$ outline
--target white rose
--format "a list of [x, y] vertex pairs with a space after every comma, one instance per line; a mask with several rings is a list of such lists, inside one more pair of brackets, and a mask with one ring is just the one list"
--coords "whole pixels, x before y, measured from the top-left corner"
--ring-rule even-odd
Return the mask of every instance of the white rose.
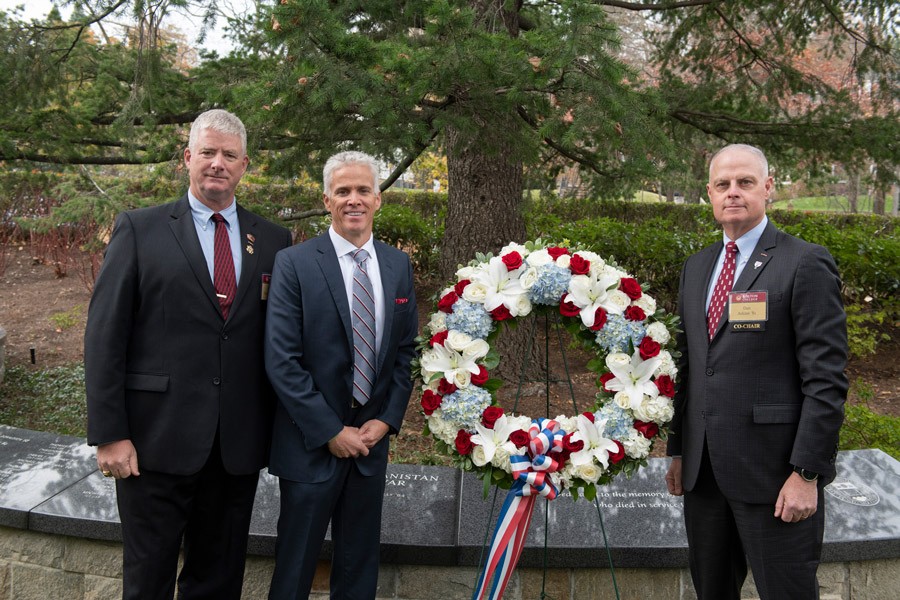
[[519, 278], [519, 282], [523, 289], [527, 290], [533, 287], [533, 286], [538, 279], [538, 269], [534, 267], [529, 267], [522, 272]]
[[445, 347], [462, 353], [462, 349], [472, 341], [472, 337], [467, 334], [457, 330], [450, 330], [444, 344]]
[[615, 404], [624, 410], [630, 410], [631, 406], [631, 399], [627, 392], [623, 391], [615, 392], [614, 399]]
[[446, 321], [446, 313], [439, 311], [431, 315], [427, 328], [434, 334], [447, 330]]
[[530, 266], [539, 267], [553, 262], [553, 258], [545, 248], [531, 253], [528, 257], [527, 262]]
[[559, 415], [552, 419], [559, 424], [560, 428], [568, 433], [577, 431], [577, 417], [570, 417], [563, 415]]
[[499, 254], [501, 257], [511, 252], [518, 252], [521, 257], [524, 258], [528, 256], [529, 252], [524, 246], [516, 243], [511, 243], [506, 246], [502, 248]]
[[463, 291], [463, 299], [469, 302], [483, 304], [487, 296], [487, 288], [483, 283], [473, 282], [467, 285]]
[[661, 345], [665, 345], [670, 341], [671, 337], [667, 329], [663, 323], [657, 322], [652, 322], [646, 329], [646, 333], [655, 341]]
[[602, 472], [598, 465], [592, 461], [592, 462], [580, 465], [576, 468], [576, 476], [592, 484], [597, 482], [601, 476]]
[[476, 272], [476, 268], [471, 266], [464, 266], [457, 270], [456, 275], [457, 281], [468, 280], [472, 279]]
[[455, 385], [459, 388], [466, 388], [470, 385], [471, 379], [471, 374], [468, 370], [464, 369], [456, 369], [452, 371], [452, 376], [450, 382]]
[[622, 353], [612, 353], [607, 356], [606, 364], [611, 370], [615, 367], [618, 371], [619, 368], [629, 366], [631, 363], [631, 358], [628, 354]]
[[527, 432], [531, 424], [531, 419], [523, 415], [511, 415], [507, 414], [507, 423], [514, 428], [523, 430]]
[[606, 265], [605, 261], [597, 254], [591, 251], [583, 250], [579, 250], [575, 254], [590, 262], [592, 266], [596, 265], [602, 267]]
[[470, 456], [472, 461], [475, 465], [479, 467], [483, 466], [488, 463], [485, 450], [482, 445], [476, 444], [473, 449]]
[[532, 304], [527, 295], [523, 294], [515, 297], [513, 305], [509, 307], [511, 314], [516, 317], [523, 317], [528, 315], [532, 310]]
[[469, 338], [471, 340], [460, 349], [464, 357], [470, 360], [476, 360], [485, 356], [486, 356], [490, 349], [489, 345], [485, 340], [477, 338], [473, 339]]
[[649, 454], [652, 442], [636, 431], [634, 431], [622, 442], [627, 456], [637, 459], [641, 459], [647, 457]]
[[662, 350], [658, 356], [661, 362], [654, 375], [657, 376], [664, 374], [674, 378], [677, 372], [677, 368], [671, 355], [668, 351]]
[[568, 269], [570, 267], [571, 259], [571, 255], [567, 254], [563, 254], [558, 257], [555, 262], [556, 265], [562, 268]]
[[622, 314], [627, 307], [631, 304], [631, 300], [625, 293], [617, 289], [607, 292], [607, 303], [612, 305], [616, 308], [608, 311], [614, 314]]
[[634, 301], [634, 304], [643, 310], [647, 316], [651, 316], [656, 312], [657, 306], [655, 299], [650, 296], [643, 293], [641, 297]]

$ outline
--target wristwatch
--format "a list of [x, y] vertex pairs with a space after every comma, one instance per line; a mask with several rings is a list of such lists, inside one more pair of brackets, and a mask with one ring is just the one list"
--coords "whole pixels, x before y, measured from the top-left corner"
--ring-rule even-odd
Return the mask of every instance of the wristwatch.
[[809, 482], [814, 482], [819, 478], [819, 474], [805, 469], [801, 467], [794, 466], [793, 470], [800, 475], [803, 480]]

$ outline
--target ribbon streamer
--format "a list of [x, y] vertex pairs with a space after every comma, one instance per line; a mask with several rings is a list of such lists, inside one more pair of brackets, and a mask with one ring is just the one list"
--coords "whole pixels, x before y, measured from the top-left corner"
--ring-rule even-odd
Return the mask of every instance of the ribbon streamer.
[[536, 499], [542, 497], [551, 500], [556, 498], [559, 492], [549, 475], [557, 471], [561, 465], [549, 455], [563, 450], [563, 438], [566, 433], [553, 419], [535, 419], [529, 429], [530, 440], [527, 456], [515, 455], [510, 457], [514, 482], [507, 495], [499, 514], [487, 560], [473, 595], [473, 600], [484, 600], [489, 584], [493, 580], [488, 600], [501, 599], [523, 550]]

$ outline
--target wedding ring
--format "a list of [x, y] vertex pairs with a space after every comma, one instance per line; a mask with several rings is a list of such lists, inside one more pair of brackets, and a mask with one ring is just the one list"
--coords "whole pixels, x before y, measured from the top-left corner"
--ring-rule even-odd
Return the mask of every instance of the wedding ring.
[[100, 471], [104, 477], [111, 477], [112, 475], [111, 471], [107, 470]]

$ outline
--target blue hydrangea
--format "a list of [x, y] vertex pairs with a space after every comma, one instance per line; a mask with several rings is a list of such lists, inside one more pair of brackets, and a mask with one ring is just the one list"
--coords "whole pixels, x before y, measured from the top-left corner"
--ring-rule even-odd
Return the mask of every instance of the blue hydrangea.
[[558, 304], [562, 296], [568, 288], [569, 283], [571, 279], [571, 271], [554, 264], [548, 264], [539, 268], [537, 280], [533, 286], [529, 291], [529, 297], [532, 302], [538, 304], [553, 305]]
[[493, 320], [482, 304], [472, 303], [461, 298], [453, 305], [453, 313], [447, 315], [445, 321], [448, 329], [459, 331], [477, 339], [485, 339], [491, 331], [493, 324]]
[[470, 386], [466, 388], [462, 388], [453, 393], [443, 397], [441, 407], [444, 419], [457, 423], [462, 428], [468, 430], [474, 430], [476, 425], [480, 423], [484, 409], [491, 405], [491, 397], [489, 392], [477, 386]]
[[627, 438], [633, 429], [634, 419], [623, 409], [614, 402], [610, 401], [602, 406], [595, 414], [595, 420], [599, 421], [607, 419], [604, 429], [604, 435], [609, 439], [622, 440]]
[[596, 335], [596, 343], [610, 353], [618, 352], [629, 353], [629, 343], [634, 347], [638, 346], [646, 334], [643, 322], [626, 320], [623, 315], [610, 315], [605, 325]]

